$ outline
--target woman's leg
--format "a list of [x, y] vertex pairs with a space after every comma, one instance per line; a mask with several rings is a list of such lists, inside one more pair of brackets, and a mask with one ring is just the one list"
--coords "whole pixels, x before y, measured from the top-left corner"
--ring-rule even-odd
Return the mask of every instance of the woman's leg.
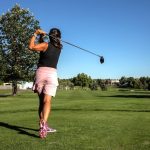
[[48, 132], [55, 132], [57, 131], [48, 127], [47, 122], [50, 112], [51, 108], [51, 96], [47, 95], [48, 94], [41, 93], [39, 96], [40, 101], [39, 104], [39, 113], [40, 123], [40, 127], [39, 134], [40, 138], [44, 138], [46, 137]]
[[51, 109], [51, 96], [43, 93], [43, 91], [40, 95], [39, 93], [39, 110], [38, 111], [39, 115], [39, 119], [45, 121], [43, 122], [47, 122]]
[[38, 112], [40, 121], [41, 120], [43, 120], [43, 112], [42, 114], [43, 108], [43, 103], [44, 99], [43, 101], [44, 97], [44, 93], [43, 92], [37, 96], [39, 96], [39, 107]]
[[46, 122], [47, 122], [51, 109], [51, 96], [46, 94], [44, 94], [43, 105], [42, 116], [43, 114], [43, 121]]

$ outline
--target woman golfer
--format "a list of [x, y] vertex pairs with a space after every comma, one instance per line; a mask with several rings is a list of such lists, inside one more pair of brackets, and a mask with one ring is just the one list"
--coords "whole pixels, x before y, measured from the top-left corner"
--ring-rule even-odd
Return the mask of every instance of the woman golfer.
[[59, 57], [62, 47], [62, 45], [59, 39], [61, 38], [61, 34], [60, 30], [56, 28], [52, 28], [49, 33], [49, 37], [50, 41], [44, 41], [41, 37], [41, 41], [39, 44], [35, 44], [36, 37], [39, 35], [44, 37], [45, 34], [47, 34], [43, 31], [39, 29], [37, 30], [36, 31], [32, 37], [29, 44], [29, 49], [31, 50], [38, 51], [40, 52], [40, 56], [38, 64], [38, 69], [37, 67], [35, 81], [33, 87], [34, 92], [38, 93], [39, 99], [39, 113], [40, 125], [39, 134], [40, 138], [44, 138], [46, 137], [48, 132], [56, 132], [56, 129], [51, 129], [53, 128], [48, 127], [47, 121], [51, 110], [51, 98], [55, 96], [58, 84], [57, 73], [57, 65]]

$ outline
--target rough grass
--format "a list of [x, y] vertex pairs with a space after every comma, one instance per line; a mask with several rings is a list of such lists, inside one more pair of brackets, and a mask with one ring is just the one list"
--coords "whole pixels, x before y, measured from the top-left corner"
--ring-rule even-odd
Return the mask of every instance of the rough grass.
[[7, 92], [0, 91], [0, 149], [5, 150], [42, 150], [50, 149], [53, 150], [150, 150], [150, 92], [146, 91], [109, 91], [105, 92], [97, 91], [87, 91], [75, 90], [73, 91], [58, 91], [56, 98], [53, 99], [52, 104], [52, 112], [48, 122], [52, 127], [56, 128], [58, 132], [53, 134], [49, 134], [46, 139], [43, 140], [38, 137], [38, 117], [37, 113], [38, 103], [38, 97], [30, 91], [20, 92], [17, 97], [7, 96]]

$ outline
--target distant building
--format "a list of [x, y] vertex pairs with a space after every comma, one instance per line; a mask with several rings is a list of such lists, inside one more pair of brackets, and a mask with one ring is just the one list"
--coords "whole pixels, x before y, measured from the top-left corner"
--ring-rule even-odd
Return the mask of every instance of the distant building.
[[110, 81], [111, 85], [114, 85], [119, 84], [120, 80], [119, 82], [119, 79], [111, 79]]
[[0, 85], [0, 89], [12, 89], [12, 83], [3, 83], [3, 85]]
[[[33, 82], [31, 82], [19, 81], [19, 83], [17, 85], [18, 89], [24, 90], [29, 89], [31, 89], [33, 85]], [[0, 89], [11, 89], [12, 87], [12, 83], [2, 83], [4, 84], [0, 86]]]
[[33, 82], [27, 82], [21, 81], [18, 85], [17, 83], [18, 88], [22, 90], [31, 89], [33, 85]]

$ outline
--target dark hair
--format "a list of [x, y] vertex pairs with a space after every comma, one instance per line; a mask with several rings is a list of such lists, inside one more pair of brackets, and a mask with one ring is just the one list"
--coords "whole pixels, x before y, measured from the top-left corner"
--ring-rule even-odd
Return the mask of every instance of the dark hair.
[[60, 49], [62, 48], [62, 45], [60, 40], [61, 38], [61, 33], [59, 29], [57, 28], [52, 28], [49, 33], [50, 43], [56, 47]]

